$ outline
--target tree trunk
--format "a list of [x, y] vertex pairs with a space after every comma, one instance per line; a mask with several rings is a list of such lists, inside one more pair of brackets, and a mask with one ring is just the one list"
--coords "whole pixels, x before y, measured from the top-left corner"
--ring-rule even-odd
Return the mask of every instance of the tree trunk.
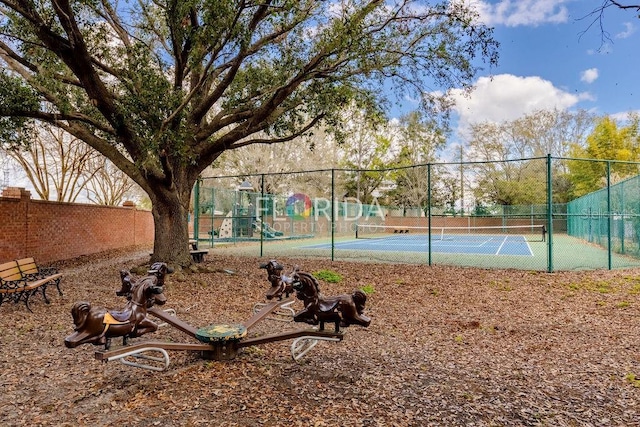
[[182, 192], [186, 198], [187, 203], [183, 203], [180, 196], [180, 192], [174, 188], [170, 191], [164, 189], [151, 196], [153, 205], [152, 210], [155, 231], [154, 248], [151, 262], [165, 262], [172, 266], [178, 266], [187, 267], [192, 263], [189, 250], [188, 219], [189, 205], [191, 190]]

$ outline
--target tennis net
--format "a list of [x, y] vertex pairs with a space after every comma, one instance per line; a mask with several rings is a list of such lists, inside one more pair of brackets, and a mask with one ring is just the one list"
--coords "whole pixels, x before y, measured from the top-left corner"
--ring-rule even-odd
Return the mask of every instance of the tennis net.
[[430, 227], [418, 226], [396, 226], [361, 224], [356, 224], [356, 239], [373, 239], [426, 240], [430, 233], [432, 241], [471, 241], [475, 242], [482, 241], [500, 240], [536, 242], [544, 242], [546, 237], [546, 227], [542, 225], [489, 226], [447, 227]]

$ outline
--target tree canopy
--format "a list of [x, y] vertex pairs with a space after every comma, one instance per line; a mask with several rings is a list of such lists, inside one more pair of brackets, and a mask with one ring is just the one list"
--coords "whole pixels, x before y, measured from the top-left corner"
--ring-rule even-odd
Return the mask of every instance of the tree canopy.
[[573, 160], [569, 162], [570, 178], [573, 185], [573, 197], [579, 197], [604, 187], [609, 183], [613, 183], [638, 174], [638, 166], [636, 162], [640, 161], [640, 135], [639, 131], [640, 117], [632, 115], [628, 124], [620, 127], [617, 122], [609, 117], [600, 118], [593, 131], [587, 138], [584, 146], [577, 144], [572, 145], [570, 156], [579, 159], [595, 159], [600, 161]]
[[329, 127], [339, 131], [339, 111], [352, 103], [369, 110], [383, 110], [391, 100], [385, 88], [392, 87], [401, 96], [415, 96], [432, 115], [447, 106], [447, 88], [469, 88], [483, 62], [492, 65], [497, 61], [497, 44], [492, 37], [492, 31], [477, 20], [477, 13], [463, 1], [375, 1], [251, 0], [81, 1], [0, 0], [0, 122], [1, 144], [27, 144], [28, 127], [35, 119], [62, 128], [112, 161], [151, 197], [156, 229], [154, 259], [187, 264], [187, 216], [191, 190], [200, 173], [223, 152], [256, 143], [287, 143], [323, 122]]
[[[479, 202], [491, 204], [495, 203], [505, 205], [528, 204], [541, 204], [546, 202], [546, 182], [542, 178], [547, 174], [544, 160], [522, 162], [514, 160], [530, 158], [541, 158], [549, 154], [556, 156], [567, 156], [571, 146], [577, 147], [581, 145], [593, 125], [594, 117], [586, 111], [580, 110], [573, 112], [554, 110], [540, 110], [514, 120], [501, 123], [486, 122], [474, 124], [470, 129], [468, 141], [468, 154], [469, 158], [479, 161], [473, 168], [477, 174], [474, 180], [474, 194]], [[569, 198], [566, 167], [564, 162], [554, 162], [553, 184], [556, 202], [566, 202]]]

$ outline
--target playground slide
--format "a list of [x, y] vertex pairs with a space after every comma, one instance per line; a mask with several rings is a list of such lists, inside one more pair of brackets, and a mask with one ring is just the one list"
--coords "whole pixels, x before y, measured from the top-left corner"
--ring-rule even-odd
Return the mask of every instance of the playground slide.
[[262, 232], [265, 238], [274, 238], [278, 236], [283, 236], [283, 232], [277, 231], [267, 224], [262, 222], [261, 220], [257, 219], [253, 224], [254, 230], [257, 232]]

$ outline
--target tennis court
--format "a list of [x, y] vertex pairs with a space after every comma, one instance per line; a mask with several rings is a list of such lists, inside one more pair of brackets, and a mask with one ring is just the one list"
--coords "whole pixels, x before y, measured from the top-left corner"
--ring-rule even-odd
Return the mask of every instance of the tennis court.
[[[407, 252], [429, 252], [429, 239], [431, 239], [431, 251], [435, 253], [450, 253], [492, 255], [534, 256], [529, 242], [536, 241], [544, 241], [544, 228], [539, 226], [515, 227], [447, 227], [431, 228], [431, 234], [426, 227], [396, 227], [364, 225], [357, 227], [356, 238], [352, 240], [348, 240], [334, 243], [334, 249], [342, 250], [384, 251]], [[330, 243], [302, 246], [306, 249], [327, 249], [331, 247]]]

